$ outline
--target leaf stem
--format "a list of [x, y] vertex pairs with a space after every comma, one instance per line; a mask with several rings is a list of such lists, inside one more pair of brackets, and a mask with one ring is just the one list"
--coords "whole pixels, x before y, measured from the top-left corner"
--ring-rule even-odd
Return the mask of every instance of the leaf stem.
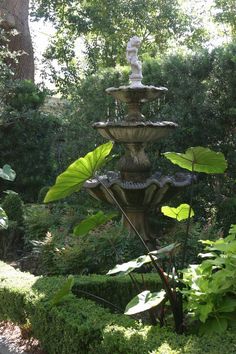
[[138, 236], [149, 255], [153, 265], [159, 275], [161, 279], [172, 309], [172, 311], [174, 318], [175, 325], [175, 329], [177, 333], [182, 333], [182, 327], [183, 319], [182, 306], [179, 306], [179, 302], [177, 298], [172, 290], [167, 278], [162, 268], [158, 266], [152, 254], [150, 254], [150, 251], [147, 245], [142, 237], [134, 225], [131, 221], [126, 213], [117, 200], [110, 191], [102, 180], [98, 177], [97, 178], [98, 180], [112, 199], [121, 212], [137, 236]]

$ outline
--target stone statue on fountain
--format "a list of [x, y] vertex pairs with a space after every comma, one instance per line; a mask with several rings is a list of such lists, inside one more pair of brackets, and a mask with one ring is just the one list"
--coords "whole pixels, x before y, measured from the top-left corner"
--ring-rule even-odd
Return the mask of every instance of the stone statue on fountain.
[[130, 39], [127, 45], [126, 52], [126, 57], [131, 66], [131, 70], [132, 72], [130, 76], [129, 76], [131, 83], [130, 87], [141, 87], [143, 86], [141, 82], [142, 78], [143, 78], [142, 73], [142, 65], [141, 61], [138, 60], [138, 50], [140, 46], [141, 42], [140, 38], [136, 36], [135, 36], [131, 38]]

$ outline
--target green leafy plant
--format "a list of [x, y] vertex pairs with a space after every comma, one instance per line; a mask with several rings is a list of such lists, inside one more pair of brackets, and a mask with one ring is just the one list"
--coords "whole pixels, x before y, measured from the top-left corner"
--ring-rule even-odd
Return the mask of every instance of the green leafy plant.
[[132, 315], [146, 311], [161, 304], [166, 298], [166, 294], [164, 290], [158, 291], [160, 292], [155, 292], [151, 293], [151, 292], [147, 290], [139, 294], [130, 301], [127, 305], [124, 313], [127, 315]]
[[2, 169], [1, 167], [0, 170], [0, 177], [6, 180], [10, 181], [14, 181], [14, 180], [16, 176], [16, 174], [14, 170], [12, 170], [10, 165], [5, 164]]
[[69, 275], [67, 279], [57, 292], [54, 294], [50, 302], [51, 302], [51, 305], [56, 305], [60, 303], [63, 299], [71, 293], [71, 290], [74, 284], [74, 277], [71, 275]]
[[[7, 165], [7, 164], [2, 167], [4, 168], [0, 168], [0, 178], [10, 181], [14, 181], [16, 175], [14, 170], [11, 169], [10, 165]], [[7, 229], [8, 227], [8, 217], [6, 213], [2, 207], [0, 207], [0, 229]]]
[[91, 230], [95, 229], [100, 226], [106, 223], [112, 219], [116, 216], [117, 216], [117, 213], [109, 213], [105, 215], [102, 211], [99, 211], [94, 215], [89, 216], [85, 219], [79, 224], [75, 227], [73, 232], [75, 236], [80, 236], [88, 234]]
[[167, 152], [163, 154], [166, 158], [170, 160], [173, 164], [177, 164], [179, 166], [192, 172], [197, 172], [212, 173], [216, 174], [217, 173], [224, 173], [227, 167], [227, 162], [224, 157], [224, 155], [220, 152], [215, 152], [207, 148], [201, 147], [192, 147], [187, 149], [185, 153], [179, 153]]
[[[144, 311], [149, 310], [151, 320], [154, 325], [156, 320], [153, 310], [154, 307], [160, 306], [167, 301], [169, 301], [173, 316], [175, 325], [175, 329], [177, 333], [183, 333], [183, 327], [182, 296], [176, 289], [178, 282], [176, 284], [176, 272], [172, 270], [172, 275], [166, 274], [163, 270], [161, 264], [161, 258], [168, 255], [172, 258], [173, 254], [179, 246], [178, 244], [170, 245], [161, 250], [150, 252], [149, 248], [124, 211], [114, 197], [112, 197], [115, 203], [131, 227], [142, 243], [148, 254], [127, 263], [118, 265], [107, 274], [129, 274], [133, 280], [131, 272], [136, 269], [147, 263], [151, 263], [162, 280], [163, 286], [163, 291], [156, 293], [152, 293], [148, 291], [140, 293], [127, 305], [126, 314], [135, 314]], [[99, 147], [92, 152], [88, 153], [84, 158], [81, 158], [68, 167], [69, 168], [58, 177], [55, 184], [48, 192], [44, 201], [49, 202], [65, 197], [76, 191], [80, 190], [87, 179], [91, 179], [97, 169], [103, 165], [112, 148], [112, 143], [110, 142]], [[222, 173], [226, 169], [227, 165], [223, 155], [200, 147], [187, 149], [186, 154], [166, 153], [165, 156], [175, 163], [181, 166], [191, 170], [191, 172], [198, 171], [209, 173]], [[189, 221], [193, 213], [191, 206], [183, 205], [174, 210], [170, 208], [165, 209], [171, 216], [181, 220], [188, 218], [187, 234], [188, 236]], [[164, 314], [163, 307], [161, 307], [161, 314], [158, 318], [161, 325], [164, 323]], [[109, 191], [101, 180], [100, 181], [109, 194]], [[185, 247], [187, 238], [186, 236]]]
[[39, 87], [29, 80], [16, 80], [12, 83], [11, 87], [7, 93], [6, 102], [9, 107], [9, 109], [16, 109], [20, 111], [26, 110], [29, 109], [36, 109], [40, 107], [43, 103], [45, 99], [47, 92], [45, 91], [40, 90]]
[[22, 226], [23, 222], [23, 202], [19, 195], [16, 193], [10, 190], [4, 198], [2, 204], [2, 206], [5, 211], [7, 215], [9, 220], [14, 221], [16, 221], [18, 226]]
[[182, 291], [185, 297], [185, 308], [190, 313], [192, 320], [199, 320], [199, 325], [200, 333], [205, 333], [209, 334], [216, 333], [220, 333], [224, 331], [229, 327], [236, 327], [236, 286], [235, 282], [236, 274], [236, 225], [232, 225], [229, 234], [226, 238], [222, 238], [215, 241], [201, 241], [205, 246], [204, 252], [198, 255], [204, 260], [199, 265], [192, 265], [183, 271], [183, 282], [185, 286]]
[[[219, 173], [223, 173], [227, 167], [227, 163], [222, 153], [217, 153], [207, 148], [199, 147], [192, 147], [187, 150], [185, 154], [173, 153], [164, 153], [163, 155], [173, 163], [192, 172]], [[160, 266], [160, 255], [162, 254], [171, 256], [171, 253], [179, 247], [178, 243], [173, 245], [170, 245], [163, 249], [152, 252], [149, 252], [150, 259], [149, 260], [154, 266], [162, 280], [165, 291], [165, 294], [163, 300], [169, 300], [174, 318], [176, 331], [180, 332], [183, 330], [181, 321], [183, 320], [182, 307], [182, 295], [175, 289], [179, 285], [178, 272], [174, 272], [171, 280], [174, 285], [173, 287]], [[161, 209], [164, 215], [178, 220], [179, 221], [187, 219], [187, 225], [183, 248], [182, 266], [185, 262], [186, 250], [190, 224], [190, 219], [194, 214], [190, 200], [190, 205], [186, 204], [181, 204], [178, 208], [173, 208], [166, 206]], [[158, 299], [159, 294], [150, 293], [146, 294], [150, 302], [143, 299], [143, 293], [141, 293], [131, 300], [129, 305], [132, 309], [132, 314], [138, 313], [134, 311], [145, 311], [147, 305], [149, 309], [155, 306], [155, 301], [152, 302], [152, 299]], [[147, 262], [147, 256], [144, 255], [137, 259], [127, 263], [118, 265], [107, 274], [122, 273], [126, 274], [131, 272], [142, 265], [142, 261]], [[160, 323], [163, 324], [163, 318], [159, 318]], [[152, 257], [157, 256], [157, 260]], [[163, 304], [161, 300], [159, 305]]]
[[104, 165], [107, 157], [111, 151], [113, 146], [113, 142], [109, 142], [96, 148], [93, 152], [89, 152], [85, 157], [79, 159], [72, 164], [67, 168], [65, 172], [58, 176], [55, 184], [47, 193], [44, 202], [48, 202], [57, 200], [65, 197], [70, 195], [74, 192], [78, 192], [86, 181], [94, 176], [95, 172]]
[[[227, 168], [227, 162], [223, 154], [219, 152], [212, 151], [211, 149], [197, 146], [199, 147], [191, 147], [187, 149], [185, 153], [165, 152], [167, 153], [162, 154], [174, 164], [176, 164], [180, 167], [188, 170], [192, 173], [199, 172], [209, 174], [215, 174], [224, 173]], [[180, 205], [177, 209], [173, 208], [164, 207], [162, 210], [163, 214], [167, 213], [169, 217], [173, 217], [173, 214], [177, 214], [176, 218], [178, 221], [178, 214], [183, 214], [183, 218], [187, 219], [186, 233], [183, 246], [182, 267], [183, 268], [185, 264], [187, 244], [188, 243], [190, 224], [190, 220], [194, 213], [192, 208], [193, 188], [193, 183], [191, 187], [190, 200], [190, 205], [187, 207], [186, 205]], [[188, 208], [188, 212], [186, 216], [185, 211]], [[181, 217], [180, 215], [179, 220], [180, 222]]]
[[3, 229], [7, 229], [8, 227], [8, 218], [6, 212], [2, 209], [4, 208], [0, 207], [0, 230], [1, 228]]
[[193, 217], [194, 215], [194, 211], [190, 207], [188, 204], [181, 204], [176, 208], [167, 206], [163, 206], [161, 209], [161, 211], [164, 215], [177, 220], [178, 221], [180, 221], [188, 219], [188, 217]]

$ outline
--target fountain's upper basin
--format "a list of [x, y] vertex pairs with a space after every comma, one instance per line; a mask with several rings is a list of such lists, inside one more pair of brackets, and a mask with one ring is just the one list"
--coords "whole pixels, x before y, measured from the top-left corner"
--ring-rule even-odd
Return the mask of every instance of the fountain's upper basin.
[[152, 142], [157, 141], [163, 138], [168, 136], [178, 125], [176, 123], [164, 121], [162, 122], [115, 122], [98, 122], [93, 124], [93, 127], [98, 130], [101, 135], [105, 138], [116, 142], [123, 143], [139, 143]]
[[135, 87], [125, 86], [121, 86], [118, 88], [111, 87], [107, 89], [106, 88], [106, 93], [113, 96], [116, 99], [129, 104], [135, 102], [140, 103], [144, 103], [150, 101], [152, 101], [158, 98], [164, 93], [168, 91], [168, 89], [164, 87], [146, 86], [141, 84], [141, 86]]

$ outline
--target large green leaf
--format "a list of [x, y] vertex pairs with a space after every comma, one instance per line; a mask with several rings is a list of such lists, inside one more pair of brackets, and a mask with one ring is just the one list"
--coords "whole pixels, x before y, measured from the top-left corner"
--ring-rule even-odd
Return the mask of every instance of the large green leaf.
[[[167, 206], [163, 206], [161, 209], [161, 211], [164, 215], [175, 219], [179, 221], [185, 220], [189, 217], [190, 205], [186, 204], [181, 204], [176, 208]], [[191, 207], [190, 217], [192, 217], [194, 216], [194, 212], [192, 208]]]
[[178, 250], [181, 245], [180, 243], [173, 243], [157, 250], [152, 251], [148, 254], [156, 255], [154, 256], [160, 257], [168, 255], [172, 255], [178, 251]]
[[0, 229], [7, 229], [8, 227], [8, 218], [4, 210], [0, 207]]
[[93, 215], [90, 216], [85, 219], [79, 224], [74, 228], [73, 233], [76, 236], [81, 236], [85, 235], [90, 231], [96, 228], [101, 225], [102, 225], [106, 223], [117, 215], [117, 213], [110, 213], [106, 215], [101, 211], [100, 210], [97, 214]]
[[[142, 256], [141, 256], [128, 262], [122, 264], [118, 264], [111, 270], [107, 273], [107, 275], [111, 275], [119, 273], [119, 275], [126, 275], [133, 271], [135, 269], [139, 268], [143, 265], [151, 262], [151, 259], [149, 255], [144, 255]], [[156, 259], [156, 258], [154, 255], [153, 257]]]
[[44, 200], [45, 203], [57, 200], [65, 197], [70, 195], [74, 192], [78, 191], [82, 188], [84, 183], [93, 176], [98, 169], [101, 168], [104, 163], [106, 158], [109, 154], [113, 146], [113, 142], [109, 142], [100, 146], [93, 151], [88, 153], [85, 157], [80, 158], [73, 163], [61, 174], [57, 177], [55, 185], [51, 187], [46, 196]]
[[224, 297], [221, 305], [217, 310], [222, 313], [223, 312], [232, 312], [236, 310], [236, 299], [231, 297], [225, 297], [225, 299]]
[[201, 324], [200, 329], [200, 334], [210, 335], [215, 334], [220, 334], [226, 331], [228, 326], [228, 322], [226, 318], [220, 318], [214, 317], [216, 318], [210, 318], [203, 324]]
[[56, 292], [51, 300], [51, 304], [54, 305], [55, 305], [61, 302], [61, 301], [65, 296], [69, 295], [74, 284], [74, 277], [71, 275], [69, 275], [67, 279], [60, 289]]
[[15, 179], [16, 175], [15, 171], [11, 169], [11, 166], [6, 164], [2, 167], [4, 168], [0, 168], [0, 177], [4, 179], [9, 181], [13, 181]]
[[158, 292], [151, 293], [150, 291], [146, 290], [134, 297], [127, 305], [125, 309], [125, 314], [128, 315], [133, 315], [150, 309], [157, 306], [158, 305], [165, 299], [166, 294], [164, 290], [162, 290]]
[[170, 160], [174, 164], [176, 164], [181, 167], [194, 172], [203, 172], [208, 174], [212, 173], [216, 174], [217, 173], [224, 173], [227, 167], [227, 162], [223, 154], [219, 152], [214, 152], [208, 148], [200, 147], [190, 147], [185, 153], [181, 153], [167, 152], [163, 154], [166, 158]]

